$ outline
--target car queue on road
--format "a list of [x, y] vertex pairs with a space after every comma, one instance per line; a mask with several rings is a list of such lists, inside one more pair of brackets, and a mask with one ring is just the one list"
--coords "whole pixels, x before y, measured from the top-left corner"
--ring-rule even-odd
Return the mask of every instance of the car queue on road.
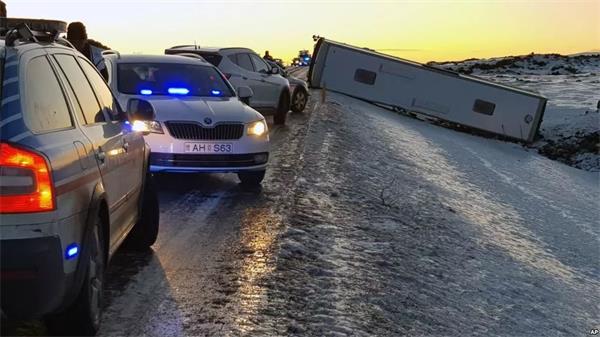
[[102, 52], [102, 71], [56, 32], [66, 32], [66, 23], [58, 21], [0, 18], [3, 34], [0, 40], [1, 107], [0, 112], [0, 184], [1, 314], [9, 319], [44, 318], [51, 332], [61, 334], [94, 335], [99, 328], [106, 271], [110, 259], [121, 246], [145, 250], [156, 242], [159, 226], [159, 205], [152, 172], [236, 172], [243, 187], [255, 187], [263, 181], [269, 160], [269, 135], [267, 122], [260, 112], [274, 113], [274, 124], [283, 124], [290, 109], [290, 85], [279, 67], [270, 65], [248, 48], [212, 49], [180, 46], [167, 49], [167, 55], [146, 56], [121, 54], [115, 51]]

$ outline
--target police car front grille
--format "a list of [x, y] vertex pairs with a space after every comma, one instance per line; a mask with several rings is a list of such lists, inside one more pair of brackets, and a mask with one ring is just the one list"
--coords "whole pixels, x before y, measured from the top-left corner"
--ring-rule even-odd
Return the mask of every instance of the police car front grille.
[[205, 127], [201, 125], [193, 123], [171, 122], [166, 122], [165, 124], [170, 134], [176, 139], [193, 140], [232, 140], [239, 139], [243, 136], [244, 128], [244, 124], [219, 124], [213, 127]]

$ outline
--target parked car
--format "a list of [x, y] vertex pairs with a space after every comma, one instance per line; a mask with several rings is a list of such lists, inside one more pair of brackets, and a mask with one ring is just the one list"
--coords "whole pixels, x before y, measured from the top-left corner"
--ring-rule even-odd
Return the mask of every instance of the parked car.
[[281, 65], [276, 62], [270, 61], [266, 61], [273, 67], [279, 67], [279, 72], [283, 77], [287, 78], [290, 84], [291, 102], [291, 110], [297, 113], [302, 112], [305, 108], [308, 101], [309, 93], [308, 85], [306, 81], [297, 78], [290, 75]]
[[267, 124], [263, 116], [242, 101], [252, 97], [252, 89], [239, 85], [237, 95], [233, 87], [216, 67], [202, 59], [173, 55], [144, 56], [134, 55], [123, 55], [113, 52], [106, 52], [105, 61], [109, 70], [108, 82], [116, 94], [120, 102], [124, 104], [132, 98], [143, 99], [150, 104], [155, 112], [155, 119], [139, 126], [147, 128], [150, 133], [145, 138], [152, 150], [150, 158], [150, 171], [155, 172], [236, 172], [243, 185], [257, 185], [261, 183], [265, 175], [269, 154], [269, 138]]
[[[36, 26], [50, 27], [51, 33], [33, 32], [25, 25], [11, 31], [0, 39], [0, 77], [2, 81], [0, 120], [0, 284], [2, 314], [11, 319], [45, 318], [52, 333], [84, 335], [95, 334], [99, 327], [106, 267], [111, 257], [127, 238], [132, 246], [142, 248], [150, 247], [157, 238], [159, 222], [158, 202], [151, 176], [147, 173], [149, 150], [141, 133], [132, 131], [127, 118], [96, 68], [67, 42], [56, 38], [55, 32], [67, 28], [64, 22], [1, 18], [1, 25], [10, 28], [24, 21]], [[139, 119], [144, 119], [138, 111], [129, 111]]]
[[192, 53], [200, 55], [207, 61], [220, 69], [235, 88], [242, 86], [250, 87], [255, 94], [249, 101], [249, 105], [266, 115], [274, 114], [274, 124], [284, 124], [290, 107], [289, 81], [278, 73], [278, 68], [273, 68], [255, 52], [247, 48], [202, 48], [193, 46], [176, 46], [166, 50], [166, 54]]

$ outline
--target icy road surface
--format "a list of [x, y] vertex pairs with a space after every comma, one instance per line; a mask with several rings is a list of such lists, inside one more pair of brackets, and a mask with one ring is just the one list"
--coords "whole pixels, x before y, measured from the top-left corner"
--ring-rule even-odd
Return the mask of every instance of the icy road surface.
[[119, 253], [110, 271], [109, 298], [100, 335], [107, 336], [243, 335], [248, 336], [300, 335], [321, 336], [498, 336], [582, 336], [599, 327], [599, 174], [580, 170], [547, 159], [517, 145], [468, 135], [407, 118], [340, 95], [328, 94], [326, 103], [320, 103], [320, 93], [314, 91], [310, 107], [303, 115], [291, 115], [287, 127], [272, 129], [273, 160], [262, 191], [242, 191], [233, 175], [160, 176], [161, 232], [153, 253]]
[[[113, 258], [100, 336], [425, 336], [586, 336], [592, 328], [600, 328], [600, 204], [600, 173], [582, 171], [545, 158], [518, 145], [461, 133], [416, 120], [340, 95], [328, 93], [325, 103], [316, 90], [304, 114], [290, 114], [287, 126], [271, 128], [272, 150], [271, 164], [261, 191], [241, 190], [234, 175], [158, 175], [161, 209], [161, 228], [157, 244], [146, 254], [122, 250]], [[24, 334], [43, 334], [43, 328], [27, 329], [28, 324], [13, 331]]]

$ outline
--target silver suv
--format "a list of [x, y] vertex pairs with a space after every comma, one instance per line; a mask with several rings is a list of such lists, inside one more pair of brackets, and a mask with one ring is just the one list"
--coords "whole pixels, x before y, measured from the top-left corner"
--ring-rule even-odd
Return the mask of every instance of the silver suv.
[[[45, 318], [52, 333], [84, 335], [94, 334], [99, 327], [105, 271], [110, 258], [127, 238], [132, 247], [147, 248], [156, 241], [158, 230], [158, 201], [148, 170], [149, 149], [140, 133], [131, 131], [128, 121], [104, 80], [92, 64], [65, 41], [55, 38], [55, 31], [65, 30], [66, 23], [28, 20], [28, 26], [2, 17], [1, 24], [8, 27], [8, 35], [0, 39], [1, 107], [0, 112], [0, 280], [2, 314], [11, 319]], [[39, 31], [33, 33], [27, 26], [38, 27], [37, 23], [49, 34]]]
[[201, 56], [207, 61], [218, 67], [224, 74], [235, 88], [246, 86], [251, 88], [254, 94], [249, 101], [249, 105], [265, 115], [274, 114], [274, 124], [284, 124], [290, 107], [290, 96], [289, 81], [279, 74], [279, 68], [270, 65], [251, 49], [245, 48], [202, 48], [191, 45], [177, 46], [165, 50], [165, 54], [193, 53]]

